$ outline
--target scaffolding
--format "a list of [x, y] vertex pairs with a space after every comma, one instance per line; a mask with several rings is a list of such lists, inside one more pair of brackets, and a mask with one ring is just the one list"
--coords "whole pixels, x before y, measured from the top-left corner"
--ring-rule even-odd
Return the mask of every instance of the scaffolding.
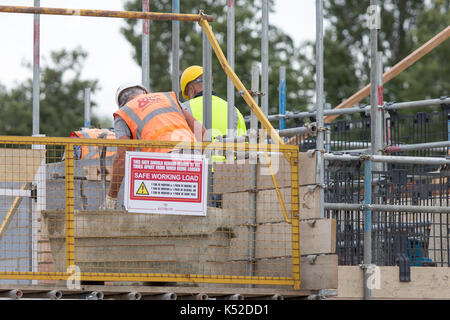
[[[173, 13], [149, 13], [148, 0], [143, 0], [143, 12], [138, 12], [41, 8], [39, 0], [35, 0], [35, 7], [0, 6], [0, 12], [35, 14], [35, 37], [33, 109], [33, 135], [38, 135], [39, 93], [39, 15], [47, 14], [94, 17], [131, 18], [144, 20], [142, 43], [143, 52], [142, 73], [142, 83], [150, 89], [149, 32], [148, 20], [172, 20], [172, 90], [178, 94], [179, 62], [179, 21], [198, 22], [203, 31], [203, 56], [205, 95], [203, 123], [207, 129], [211, 129], [211, 56], [213, 50], [227, 76], [228, 124], [230, 130], [233, 122], [234, 92], [239, 92], [251, 110], [251, 116], [246, 119], [250, 126], [249, 135], [237, 138], [231, 135], [220, 141], [237, 143], [250, 142], [250, 146], [257, 143], [264, 144], [268, 135], [272, 144], [284, 147], [285, 141], [281, 138], [304, 135], [316, 137], [313, 150], [317, 156], [316, 182], [320, 194], [319, 209], [321, 218], [326, 218], [330, 211], [363, 212], [363, 217], [354, 218], [359, 232], [350, 241], [353, 247], [357, 246], [356, 261], [365, 270], [365, 280], [369, 279], [374, 266], [382, 261], [383, 251], [395, 250], [390, 247], [383, 249], [373, 246], [372, 232], [382, 230], [393, 233], [399, 225], [393, 226], [385, 213], [401, 213], [434, 214], [440, 217], [447, 217], [450, 212], [448, 202], [432, 206], [427, 205], [375, 203], [377, 199], [372, 199], [373, 193], [383, 187], [387, 180], [386, 163], [435, 165], [443, 168], [444, 173], [430, 178], [448, 179], [447, 170], [450, 160], [445, 157], [414, 157], [385, 155], [409, 151], [429, 149], [448, 150], [449, 141], [441, 141], [406, 145], [390, 144], [383, 131], [388, 121], [382, 117], [389, 111], [415, 107], [424, 107], [450, 104], [450, 98], [442, 97], [437, 99], [399, 103], [387, 103], [382, 100], [383, 85], [411, 66], [421, 58], [448, 39], [450, 31], [448, 27], [383, 75], [380, 54], [377, 47], [378, 27], [370, 28], [371, 60], [371, 83], [334, 109], [325, 111], [323, 56], [323, 0], [316, 0], [316, 71], [316, 111], [306, 112], [289, 111], [286, 105], [286, 91], [285, 68], [280, 73], [280, 107], [279, 114], [268, 116], [268, 0], [263, 0], [262, 47], [261, 72], [257, 66], [253, 66], [251, 91], [245, 87], [234, 71], [235, 6], [234, 1], [227, 1], [228, 24], [227, 28], [228, 60], [224, 55], [209, 25], [213, 18], [201, 12], [197, 15], [180, 14], [180, 0], [173, 0]], [[356, 197], [358, 203], [327, 202], [327, 165], [336, 162], [364, 163], [364, 173], [358, 183], [363, 183], [364, 194]], [[350, 150], [336, 154], [330, 152], [329, 145], [339, 144], [339, 140], [331, 140], [328, 125], [341, 114], [370, 113], [370, 141], [355, 143]], [[405, 221], [400, 231], [421, 233], [412, 237], [414, 241], [424, 240], [424, 235], [434, 223], [420, 217], [413, 222]], [[285, 128], [287, 119], [313, 118], [317, 121], [297, 128]], [[125, 299], [141, 299], [140, 294], [119, 292], [119, 296]], [[157, 298], [170, 299], [177, 298], [175, 293], [160, 292]], [[369, 95], [371, 99], [369, 106], [353, 107]], [[259, 107], [258, 96], [260, 75], [262, 93], [262, 108]], [[364, 285], [364, 298], [371, 299], [371, 289]], [[374, 14], [378, 15], [378, 0], [371, 0], [370, 4], [375, 10]], [[56, 299], [62, 295], [57, 292], [45, 293], [50, 299]], [[249, 181], [254, 184], [255, 170], [252, 166]], [[255, 196], [248, 201], [251, 208], [255, 207], [257, 200]], [[275, 130], [270, 121], [279, 121], [279, 130]], [[20, 297], [21, 292], [8, 292], [8, 296]], [[85, 91], [86, 106], [89, 106], [89, 92]], [[89, 294], [94, 298], [103, 297], [95, 291]], [[229, 299], [240, 299], [235, 294], [227, 293]], [[264, 130], [258, 132], [257, 121], [261, 122]], [[67, 240], [72, 246], [73, 234], [69, 233]], [[73, 262], [72, 252], [68, 251], [68, 262]], [[299, 270], [296, 265], [293, 272], [298, 276]], [[203, 294], [192, 299], [206, 299]], [[434, 245], [434, 250], [445, 249], [445, 245], [438, 248]], [[391, 262], [400, 258], [388, 256]], [[294, 288], [300, 288], [297, 277]], [[37, 145], [45, 140], [32, 140]], [[390, 233], [389, 245], [394, 241]], [[293, 227], [296, 231], [298, 227], [293, 221]], [[445, 264], [445, 258], [440, 262]], [[428, 242], [422, 245], [429, 246]]]

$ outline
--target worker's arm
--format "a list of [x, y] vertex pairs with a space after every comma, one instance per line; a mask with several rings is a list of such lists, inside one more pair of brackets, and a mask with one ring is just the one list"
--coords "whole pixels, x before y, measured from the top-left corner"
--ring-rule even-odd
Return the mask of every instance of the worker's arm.
[[[113, 163], [112, 174], [111, 180], [110, 187], [108, 194], [111, 198], [117, 199], [120, 188], [123, 180], [125, 168], [125, 157], [126, 151], [130, 151], [132, 148], [122, 147], [118, 147]], [[130, 137], [128, 136], [123, 136], [118, 139], [130, 140]]]
[[183, 113], [189, 127], [194, 134], [197, 141], [201, 142], [205, 136], [206, 132], [206, 128], [203, 125], [203, 124], [196, 120], [188, 110], [183, 110]]

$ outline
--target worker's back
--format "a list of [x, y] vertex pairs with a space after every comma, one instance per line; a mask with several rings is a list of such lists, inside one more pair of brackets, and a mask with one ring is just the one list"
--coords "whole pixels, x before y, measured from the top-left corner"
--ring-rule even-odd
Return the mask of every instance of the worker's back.
[[[83, 128], [79, 130], [72, 132], [70, 136], [72, 138], [97, 139], [116, 139], [114, 132], [108, 129], [90, 128]], [[86, 160], [99, 158], [101, 150], [95, 146], [88, 146], [85, 145], [81, 146], [75, 146], [74, 151], [74, 156], [75, 160], [79, 160], [84, 159]], [[116, 148], [108, 148], [106, 153], [106, 157], [110, 157], [115, 155]]]
[[[124, 106], [114, 113], [114, 117], [120, 116], [125, 121], [129, 128], [133, 139], [167, 141], [185, 141], [192, 142], [196, 141], [193, 133], [187, 123], [174, 92], [166, 92], [162, 93], [155, 93], [139, 95], [129, 102]], [[168, 152], [173, 149], [162, 149], [146, 148], [141, 151], [156, 152]]]

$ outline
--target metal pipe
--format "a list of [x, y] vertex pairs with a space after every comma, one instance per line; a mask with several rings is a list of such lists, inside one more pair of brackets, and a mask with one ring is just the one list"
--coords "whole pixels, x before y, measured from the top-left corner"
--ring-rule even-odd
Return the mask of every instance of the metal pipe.
[[[286, 67], [282, 66], [281, 68], [280, 66], [280, 74], [279, 95], [279, 111], [281, 115], [285, 115], [286, 113], [286, 95], [287, 91], [286, 84]], [[280, 119], [279, 124], [280, 130], [282, 130], [286, 129], [286, 120], [284, 117]]]
[[[142, 84], [150, 93], [150, 20], [143, 20], [142, 23], [142, 63], [141, 61], [142, 69]], [[149, 0], [142, 0], [142, 12], [145, 13], [150, 11], [150, 7]]]
[[[179, 97], [180, 89], [179, 77], [180, 75], [180, 67], [179, 65], [180, 61], [180, 57], [179, 53], [180, 49], [180, 25], [179, 21], [172, 21], [172, 91], [175, 92], [177, 97]], [[172, 0], [172, 13], [180, 14], [180, 0]]]
[[177, 300], [177, 294], [172, 292], [168, 293], [153, 295], [146, 295], [142, 296], [141, 300]]
[[244, 297], [242, 295], [238, 294], [233, 294], [235, 295], [232, 295], [220, 297], [221, 300], [244, 300]]
[[[227, 59], [232, 70], [236, 69], [235, 68], [235, 0], [227, 0]], [[227, 102], [228, 106], [227, 113], [227, 125], [228, 129], [227, 136], [229, 137], [233, 137], [236, 135], [234, 123], [236, 122], [234, 109], [235, 107], [235, 90], [234, 85], [230, 78], [227, 78]]]
[[207, 130], [207, 141], [211, 141], [212, 137], [211, 135], [212, 123], [212, 53], [211, 46], [206, 34], [203, 30], [203, 124]]
[[324, 147], [324, 71], [324, 67], [323, 63], [324, 59], [324, 40], [323, 36], [324, 32], [323, 21], [323, 0], [316, 0], [316, 95], [317, 125], [318, 131], [316, 141], [316, 147], [319, 152], [317, 154], [317, 172], [319, 188], [319, 209], [321, 218], [325, 218], [325, 213], [323, 205], [324, 201], [324, 194], [325, 166], [322, 152], [325, 152]]
[[284, 300], [284, 297], [282, 295], [274, 294], [276, 295], [265, 296], [261, 296], [245, 297], [245, 300]]
[[[446, 97], [443, 97], [439, 99], [434, 99], [397, 103], [384, 103], [383, 110], [396, 110], [409, 108], [422, 107], [433, 107], [437, 105], [447, 104], [450, 103], [450, 98]], [[278, 114], [274, 115], [269, 115], [268, 118], [269, 121], [278, 121], [282, 118], [288, 119], [311, 118], [315, 118], [317, 113], [313, 111], [309, 112], [303, 112], [295, 111], [291, 112], [287, 111], [285, 115]], [[367, 106], [362, 105], [362, 106], [343, 109], [339, 109], [325, 110], [324, 113], [325, 116], [337, 115], [352, 114], [366, 112], [370, 111], [371, 105]], [[245, 117], [245, 121], [248, 122], [250, 121], [249, 117]]]
[[[247, 224], [248, 226], [248, 234], [247, 259], [246, 272], [247, 276], [253, 276], [255, 272], [254, 267], [254, 261], [256, 254], [256, 248], [255, 244], [256, 236], [256, 229], [257, 201], [257, 176], [258, 156], [256, 152], [253, 151], [249, 153], [250, 172], [249, 175], [251, 189], [256, 190], [256, 192], [248, 192], [248, 209], [249, 211]], [[252, 110], [251, 114], [252, 118], [250, 130], [248, 132], [250, 144], [258, 144], [258, 119]], [[260, 70], [259, 66], [253, 63], [251, 73], [252, 76], [251, 81], [251, 90], [256, 93], [259, 90]], [[256, 95], [255, 100], [258, 105], [259, 101]], [[251, 288], [252, 284], [247, 286]]]
[[[384, 112], [382, 108], [383, 104], [383, 82], [382, 53], [377, 51], [375, 54], [376, 64], [375, 68], [376, 72], [376, 86], [377, 96], [375, 109], [373, 112], [374, 121], [372, 121], [375, 127], [374, 133], [374, 137], [372, 137], [373, 145], [371, 146], [373, 154], [382, 155], [382, 151], [384, 144], [384, 136], [383, 123], [384, 118], [383, 116]], [[383, 164], [377, 163], [373, 167], [374, 171], [383, 171]]]
[[209, 15], [193, 14], [178, 14], [166, 13], [146, 12], [124, 11], [101, 10], [81, 9], [57, 8], [36, 7], [16, 6], [0, 6], [0, 12], [7, 13], [41, 14], [52, 15], [77, 16], [90, 17], [122, 18], [127, 19], [143, 19], [165, 21], [173, 21], [173, 20], [189, 22], [198, 22], [204, 19], [209, 22], [214, 21], [213, 16]]
[[421, 206], [399, 205], [370, 204], [359, 204], [337, 203], [325, 203], [325, 209], [328, 210], [356, 211], [363, 211], [367, 210], [385, 212], [400, 212], [423, 213], [439, 213], [446, 214], [450, 213], [450, 207], [442, 206]]
[[62, 297], [62, 292], [58, 290], [50, 290], [52, 291], [41, 292], [37, 292], [27, 293], [23, 294], [23, 297], [26, 298], [34, 298], [43, 299], [56, 300], [60, 300]]
[[204, 293], [198, 293], [200, 294], [192, 295], [181, 296], [180, 295], [179, 300], [208, 300], [208, 295]]
[[115, 300], [141, 300], [142, 296], [141, 293], [137, 292], [127, 292], [129, 293], [125, 293], [110, 295], [106, 296], [107, 299], [111, 298]]
[[[368, 280], [370, 277], [369, 268], [366, 267], [372, 264], [372, 212], [370, 208], [366, 207], [364, 211], [364, 254], [363, 259], [365, 268], [364, 269], [364, 300], [371, 300], [371, 289], [368, 284]], [[367, 206], [372, 203], [372, 160], [365, 160], [364, 169], [364, 202]]]
[[[284, 137], [288, 137], [297, 135], [302, 134], [307, 134], [311, 136], [318, 136], [318, 125], [315, 123], [310, 123], [303, 127], [298, 127], [279, 131], [279, 135]], [[324, 148], [324, 146], [321, 147]]]
[[[40, 83], [40, 15], [35, 13], [34, 18], [34, 42], [33, 65], [33, 109], [32, 132], [33, 135], [38, 135], [40, 131]], [[34, 0], [35, 7], [40, 7], [40, 0]]]
[[141, 300], [177, 300], [177, 294], [172, 292], [168, 293], [153, 295], [146, 295], [142, 296]]
[[99, 291], [93, 291], [91, 292], [86, 292], [71, 294], [65, 294], [63, 298], [63, 300], [70, 299], [74, 299], [93, 300], [103, 300], [104, 296], [103, 292]]
[[[252, 92], [258, 92], [260, 85], [260, 67], [255, 62], [252, 66], [251, 75], [251, 88]], [[252, 111], [251, 110], [250, 121], [250, 127], [251, 133], [255, 136], [254, 139], [250, 139], [250, 143], [252, 144], [256, 144], [257, 142], [258, 124], [258, 120], [254, 112]], [[258, 95], [254, 97], [256, 104], [259, 104], [259, 100]]]
[[387, 153], [394, 153], [408, 151], [422, 150], [429, 149], [447, 148], [450, 147], [450, 141], [441, 141], [439, 142], [434, 142], [418, 144], [401, 145], [391, 146], [386, 147], [384, 150]]
[[90, 98], [91, 93], [91, 89], [89, 88], [85, 88], [84, 93], [84, 126], [85, 128], [89, 128], [91, 125], [90, 108], [91, 110], [91, 96]]
[[262, 91], [264, 94], [261, 99], [262, 100], [261, 104], [263, 112], [267, 118], [269, 111], [269, 65], [269, 35], [268, 37], [269, 29], [269, 0], [262, 0], [262, 28], [261, 51], [261, 63], [262, 67], [261, 78], [261, 83]]
[[[261, 46], [261, 90], [263, 94], [261, 98], [261, 107], [263, 112], [266, 117], [269, 115], [269, 34], [269, 0], [262, 0], [262, 23]], [[267, 134], [262, 130], [260, 137], [260, 143], [267, 143]]]
[[7, 298], [15, 300], [19, 299], [23, 297], [23, 293], [21, 290], [17, 289], [13, 289], [13, 290], [4, 291], [0, 292], [0, 297], [5, 298]]
[[385, 155], [378, 156], [368, 155], [356, 156], [345, 154], [340, 155], [327, 153], [323, 156], [325, 160], [351, 161], [361, 161], [366, 159], [370, 159], [374, 162], [401, 163], [406, 164], [417, 164], [440, 165], [446, 165], [450, 164], [450, 159], [443, 158], [421, 157], [392, 156], [383, 156]]

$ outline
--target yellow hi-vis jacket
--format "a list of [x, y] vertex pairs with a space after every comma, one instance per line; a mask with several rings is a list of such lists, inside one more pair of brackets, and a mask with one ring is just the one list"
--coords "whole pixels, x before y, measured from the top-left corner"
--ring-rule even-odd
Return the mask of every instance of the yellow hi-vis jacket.
[[[212, 141], [215, 141], [216, 136], [222, 136], [227, 135], [228, 128], [227, 124], [228, 116], [228, 102], [213, 94], [212, 97]], [[203, 96], [198, 96], [182, 104], [182, 108], [188, 110], [196, 120], [202, 123], [203, 119]], [[247, 132], [244, 117], [236, 107], [234, 108], [235, 114], [235, 122], [232, 128], [236, 129], [236, 136], [241, 136], [247, 134]], [[219, 156], [213, 156], [212, 158], [213, 162], [224, 162], [226, 157]]]

